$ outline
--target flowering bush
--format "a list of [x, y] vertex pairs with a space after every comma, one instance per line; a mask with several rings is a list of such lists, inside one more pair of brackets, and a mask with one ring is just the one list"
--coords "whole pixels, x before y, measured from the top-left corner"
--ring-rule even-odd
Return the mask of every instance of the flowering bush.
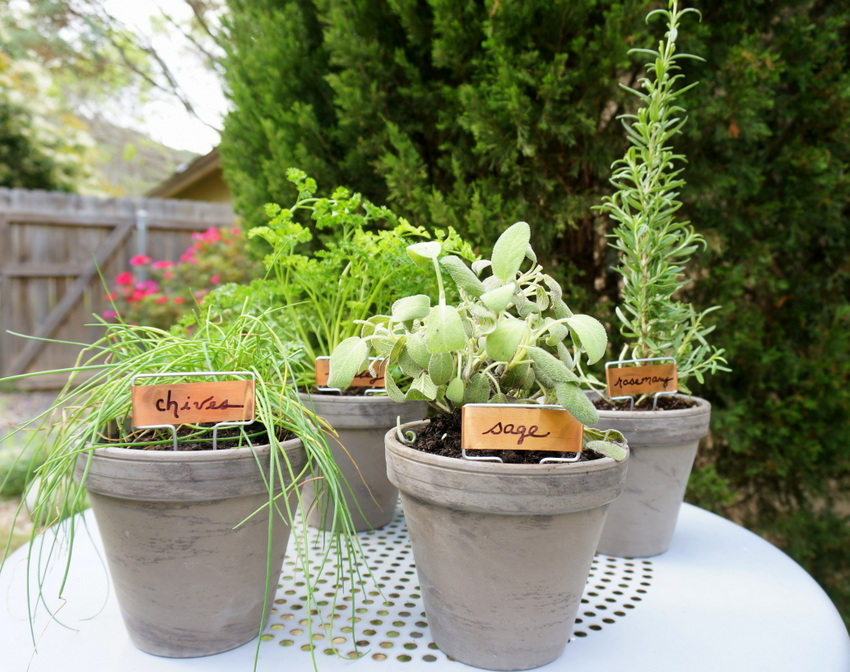
[[102, 314], [104, 319], [167, 329], [176, 323], [182, 315], [197, 305], [213, 289], [221, 284], [232, 282], [248, 282], [261, 272], [261, 268], [248, 255], [242, 230], [235, 228], [212, 228], [192, 234], [194, 242], [181, 256], [179, 261], [155, 260], [144, 254], [134, 255], [128, 262], [134, 270], [122, 272], [116, 275], [112, 288], [107, 297], [113, 307]]

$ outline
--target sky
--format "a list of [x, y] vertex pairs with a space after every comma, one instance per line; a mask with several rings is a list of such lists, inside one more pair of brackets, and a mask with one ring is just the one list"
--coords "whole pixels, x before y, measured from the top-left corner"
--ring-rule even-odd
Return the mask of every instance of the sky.
[[213, 74], [188, 53], [187, 42], [177, 34], [170, 36], [155, 36], [150, 27], [150, 19], [159, 13], [159, 5], [166, 7], [173, 14], [189, 15], [190, 9], [180, 0], [105, 0], [104, 7], [115, 17], [134, 30], [149, 37], [153, 45], [164, 58], [188, 96], [202, 120], [197, 119], [188, 113], [178, 101], [165, 99], [145, 104], [142, 114], [133, 115], [138, 118], [117, 119], [110, 117], [111, 121], [134, 129], [169, 147], [188, 150], [201, 154], [207, 153], [217, 145], [219, 138], [218, 131], [210, 127], [221, 128], [223, 116], [226, 110], [226, 100], [223, 94], [221, 84]]

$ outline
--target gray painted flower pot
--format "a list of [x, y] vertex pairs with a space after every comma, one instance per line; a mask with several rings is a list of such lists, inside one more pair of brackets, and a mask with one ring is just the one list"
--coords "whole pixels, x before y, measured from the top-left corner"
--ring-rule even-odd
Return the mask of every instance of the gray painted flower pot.
[[[519, 670], [540, 667], [558, 657], [569, 640], [609, 504], [623, 488], [628, 460], [618, 463], [609, 458], [571, 464], [519, 465], [473, 462], [428, 454], [400, 444], [393, 429], [385, 436], [389, 476], [400, 491], [429, 626], [437, 646], [446, 654], [466, 664], [493, 670]], [[424, 423], [413, 423], [407, 427], [415, 430]]]
[[[328, 441], [334, 458], [347, 483], [345, 498], [357, 532], [381, 528], [394, 518], [399, 491], [388, 480], [383, 436], [390, 428], [395, 427], [399, 416], [402, 423], [424, 419], [427, 414], [427, 402], [414, 402], [398, 403], [385, 396], [344, 396], [329, 394], [301, 394], [300, 397], [305, 405], [327, 421], [337, 432], [339, 438], [329, 437]], [[334, 507], [326, 493], [324, 480], [313, 480], [306, 483], [303, 489], [302, 502], [308, 524], [319, 529], [329, 530], [333, 527]]]
[[698, 405], [688, 409], [663, 411], [599, 411], [600, 420], [595, 427], [601, 429], [615, 429], [623, 433], [632, 452], [623, 495], [611, 505], [598, 549], [598, 553], [618, 557], [650, 557], [662, 554], [668, 549], [675, 530], [678, 515], [700, 440], [708, 433], [711, 407], [708, 401], [693, 396]]
[[[106, 447], [79, 455], [74, 478], [85, 483], [106, 552], [109, 570], [127, 630], [135, 647], [154, 655], [179, 658], [205, 656], [232, 649], [257, 637], [268, 616], [263, 613], [264, 599], [271, 606], [291, 528], [279, 517], [273, 524], [271, 574], [267, 578], [267, 561], [269, 522], [267, 510], [240, 524], [270, 500], [261, 473], [269, 474], [270, 448], [249, 448], [196, 451], [151, 451]], [[296, 439], [281, 444], [296, 471], [303, 468], [307, 460], [300, 440]]]

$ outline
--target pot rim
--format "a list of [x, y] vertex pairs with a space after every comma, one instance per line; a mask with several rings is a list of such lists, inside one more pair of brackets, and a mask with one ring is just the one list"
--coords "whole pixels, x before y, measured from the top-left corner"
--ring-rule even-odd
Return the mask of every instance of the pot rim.
[[[697, 402], [694, 406], [682, 409], [666, 410], [640, 410], [630, 411], [615, 409], [596, 409], [601, 417], [616, 416], [624, 418], [657, 418], [661, 416], [672, 418], [679, 418], [685, 416], [698, 415], [710, 412], [712, 407], [710, 402], [703, 398], [693, 395], [689, 395], [681, 393], [675, 393], [674, 397], [682, 399], [688, 399]], [[587, 392], [592, 400], [594, 397], [601, 398], [601, 395], [594, 391]]]
[[[408, 459], [436, 467], [449, 469], [459, 472], [467, 472], [471, 474], [496, 474], [530, 476], [537, 474], [579, 473], [591, 473], [608, 470], [628, 460], [618, 462], [609, 457], [577, 462], [537, 464], [520, 464], [485, 462], [448, 457], [420, 451], [399, 441], [396, 434], [397, 428], [392, 428], [387, 434], [396, 440], [387, 444], [390, 450]], [[423, 420], [401, 424], [401, 429], [415, 429], [431, 421]]]

